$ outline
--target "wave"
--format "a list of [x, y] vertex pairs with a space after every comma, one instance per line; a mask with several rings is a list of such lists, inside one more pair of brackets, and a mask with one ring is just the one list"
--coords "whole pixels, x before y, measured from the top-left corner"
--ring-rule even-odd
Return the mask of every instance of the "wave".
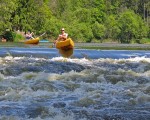
[[97, 59], [77, 58], [69, 58], [57, 57], [49, 58], [27, 57], [19, 57], [8, 56], [0, 58], [0, 111], [1, 119], [7, 118], [8, 119], [18, 119], [41, 120], [45, 119], [50, 120], [52, 119], [71, 120], [114, 119], [123, 119], [127, 120], [134, 119], [139, 120], [143, 118], [147, 120], [150, 116], [150, 108], [148, 107], [150, 104], [150, 58], [144, 57], [138, 57], [125, 59], [125, 58], [120, 59], [104, 58]]

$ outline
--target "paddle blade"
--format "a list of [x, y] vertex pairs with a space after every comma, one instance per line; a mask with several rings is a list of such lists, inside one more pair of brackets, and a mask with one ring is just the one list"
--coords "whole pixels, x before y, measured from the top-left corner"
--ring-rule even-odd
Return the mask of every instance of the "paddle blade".
[[53, 48], [53, 45], [50, 45], [49, 48]]

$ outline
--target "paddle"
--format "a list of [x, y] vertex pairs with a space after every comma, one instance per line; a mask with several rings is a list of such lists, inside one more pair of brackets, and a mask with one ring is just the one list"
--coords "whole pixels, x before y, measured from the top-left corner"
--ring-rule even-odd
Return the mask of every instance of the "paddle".
[[54, 48], [55, 44], [54, 42], [53, 44], [48, 47], [53, 48]]
[[45, 32], [39, 36], [34, 38], [35, 37], [31, 37], [31, 39], [39, 38], [40, 37], [46, 34], [46, 32]]
[[46, 34], [46, 32], [45, 32], [39, 36], [37, 37], [40, 37]]
[[56, 43], [56, 39], [52, 44], [53, 45], [48, 46], [51, 48], [54, 48]]
[[[35, 38], [38, 38], [46, 34], [46, 32], [44, 32], [44, 33], [37, 37]], [[33, 36], [32, 39], [35, 39]]]

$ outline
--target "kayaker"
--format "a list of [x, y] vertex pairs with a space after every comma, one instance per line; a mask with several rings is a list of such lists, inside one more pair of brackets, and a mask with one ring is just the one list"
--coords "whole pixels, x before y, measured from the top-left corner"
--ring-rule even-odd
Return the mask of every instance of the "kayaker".
[[53, 46], [55, 46], [55, 43], [58, 41], [65, 41], [67, 39], [68, 35], [68, 33], [65, 33], [65, 29], [63, 27], [61, 30], [61, 34], [59, 34], [58, 38], [55, 40]]
[[68, 35], [69, 34], [65, 33], [65, 29], [63, 27], [61, 30], [61, 35], [60, 33], [56, 41], [65, 41], [67, 39]]
[[33, 33], [34, 32], [31, 33], [28, 31], [25, 35], [26, 39], [28, 40], [34, 38], [32, 37]]

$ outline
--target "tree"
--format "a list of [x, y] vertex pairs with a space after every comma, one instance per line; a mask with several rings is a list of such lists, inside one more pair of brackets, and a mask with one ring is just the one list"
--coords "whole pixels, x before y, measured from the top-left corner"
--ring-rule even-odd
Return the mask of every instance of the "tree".
[[73, 39], [74, 41], [85, 42], [91, 42], [93, 38], [93, 35], [92, 30], [88, 24], [84, 23], [80, 23], [76, 24], [78, 23], [73, 23], [71, 28], [73, 29], [70, 29], [70, 35]]
[[4, 33], [6, 29], [10, 29], [11, 31], [12, 27], [12, 15], [14, 11], [17, 7], [15, 3], [17, 1], [15, 0], [10, 0], [12, 1], [8, 0], [0, 0], [0, 34]]
[[118, 24], [117, 17], [113, 15], [109, 15], [108, 17], [107, 15], [107, 18], [104, 24], [105, 24], [106, 30], [106, 31], [105, 35], [106, 33], [105, 37], [107, 38], [116, 39], [118, 34], [119, 34], [120, 30], [118, 26]]
[[147, 31], [146, 26], [140, 17], [133, 12], [134, 11], [129, 10], [124, 12], [119, 16], [118, 23], [118, 25], [120, 29], [120, 33], [118, 34], [117, 38], [120, 39], [121, 43], [130, 43], [131, 41], [131, 39], [142, 38], [143, 36], [147, 36]]
[[[76, 40], [90, 42], [93, 38], [98, 40], [108, 38], [121, 40], [121, 42], [130, 42], [131, 39], [140, 39], [148, 36], [147, 33], [148, 29], [150, 32], [149, 23], [149, 7], [150, 3], [149, 0], [0, 0], [0, 34], [3, 34], [8, 27], [10, 30], [33, 31], [37, 35], [47, 31], [47, 37], [53, 39], [58, 35], [61, 27], [65, 27], [71, 38], [72, 36]], [[146, 21], [146, 26], [145, 24]]]
[[100, 38], [102, 40], [103, 39], [105, 35], [105, 31], [106, 29], [104, 25], [100, 24], [97, 22], [95, 22], [95, 25], [94, 23], [92, 29], [94, 37], [99, 40]]
[[42, 29], [43, 31], [43, 27], [46, 22], [51, 18], [51, 12], [48, 6], [46, 5], [48, 4], [47, 1], [43, 2], [45, 1], [38, 0], [34, 1], [36, 0], [19, 0], [17, 1], [18, 5], [17, 9], [14, 11], [14, 15], [13, 17], [14, 21], [13, 22], [14, 28], [26, 31], [29, 30], [41, 32]]

